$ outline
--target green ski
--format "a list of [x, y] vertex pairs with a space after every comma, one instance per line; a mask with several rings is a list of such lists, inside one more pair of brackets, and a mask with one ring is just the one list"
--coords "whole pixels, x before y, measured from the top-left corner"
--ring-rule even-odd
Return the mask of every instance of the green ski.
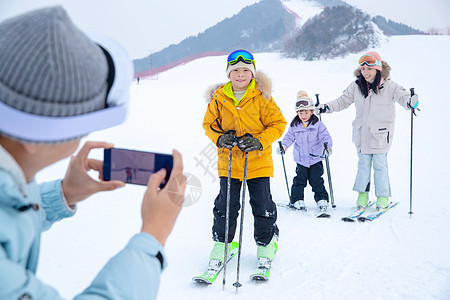
[[392, 208], [399, 204], [399, 202], [394, 202], [396, 203], [391, 202], [387, 207], [374, 214], [373, 214], [366, 216], [361, 216], [356, 219], [361, 222], [372, 221], [379, 217], [383, 214], [390, 210]]

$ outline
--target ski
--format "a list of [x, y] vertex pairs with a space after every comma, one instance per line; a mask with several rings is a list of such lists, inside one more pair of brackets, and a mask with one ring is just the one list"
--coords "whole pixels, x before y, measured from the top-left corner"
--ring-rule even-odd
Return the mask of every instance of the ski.
[[285, 208], [290, 210], [303, 212], [307, 212], [307, 211], [306, 207], [305, 209], [299, 209], [293, 206], [292, 204], [288, 203], [289, 204], [283, 203], [277, 203], [277, 206]]
[[368, 206], [365, 208], [357, 212], [345, 217], [342, 217], [341, 220], [345, 222], [355, 222], [358, 218], [359, 217], [366, 212], [366, 211], [369, 207], [373, 206], [374, 202], [369, 201]]
[[[307, 208], [303, 209], [299, 209], [294, 207], [294, 206], [289, 203], [288, 204], [282, 203], [277, 203], [277, 206], [282, 207], [288, 209], [292, 211], [296, 211], [304, 213], [306, 215], [310, 215], [306, 213], [309, 211], [308, 210]], [[331, 216], [329, 213], [325, 212], [320, 212], [317, 214], [315, 214], [315, 217], [318, 218], [330, 218]]]
[[271, 260], [267, 258], [260, 258], [258, 261], [258, 266], [254, 273], [250, 275], [250, 279], [252, 280], [261, 281], [266, 281], [269, 279], [271, 264]]
[[321, 212], [315, 216], [317, 217], [315, 218], [331, 218], [331, 215], [329, 213], [325, 212]]
[[392, 203], [392, 201], [385, 209], [381, 210], [378, 212], [377, 213], [366, 216], [361, 216], [357, 218], [359, 220], [357, 221], [363, 222], [368, 221], [372, 221], [377, 218], [381, 216], [381, 215], [385, 213], [392, 208], [396, 206], [399, 202]]
[[[222, 269], [223, 269], [224, 265], [221, 261], [214, 261], [217, 263], [213, 264], [210, 264], [205, 272], [199, 276], [196, 276], [192, 278], [193, 281], [197, 283], [205, 284], [209, 285], [213, 283]], [[232, 242], [231, 244], [230, 251], [230, 255], [227, 261], [228, 262], [238, 253], [239, 247], [239, 243], [237, 242]]]

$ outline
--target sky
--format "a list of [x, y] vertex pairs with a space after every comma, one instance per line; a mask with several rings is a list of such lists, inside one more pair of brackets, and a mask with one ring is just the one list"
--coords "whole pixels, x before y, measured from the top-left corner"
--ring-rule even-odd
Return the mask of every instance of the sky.
[[[0, 0], [0, 21], [32, 9], [51, 5], [60, 4], [68, 11], [69, 15], [80, 28], [87, 31], [97, 31], [113, 37], [123, 44], [133, 59], [147, 56], [151, 53], [156, 52], [172, 44], [178, 43], [188, 36], [195, 35], [214, 25], [220, 21], [237, 13], [244, 7], [260, 1], [258, 0], [193, 0], [189, 1], [169, 0], [160, 1], [152, 0], [44, 0]], [[400, 21], [419, 29], [426, 30], [432, 27], [450, 27], [450, 0], [444, 0], [379, 0], [375, 2], [371, 0], [345, 0], [349, 3], [355, 5], [371, 14], [379, 14], [396, 21]]]
[[344, 1], [361, 9], [373, 15], [381, 15], [397, 22], [401, 22], [418, 29], [423, 30], [428, 30], [432, 27], [443, 28], [450, 27], [450, 0], [417, 0], [413, 1], [409, 0], [380, 0], [376, 1], [370, 0], [344, 0]]
[[258, 0], [234, 0], [220, 1], [198, 0], [190, 1], [168, 0], [161, 1], [151, 0], [53, 0], [0, 0], [0, 20], [4, 19], [35, 8], [59, 4], [65, 8], [74, 22], [83, 30], [100, 32], [113, 37], [125, 46], [133, 59], [147, 56], [151, 53], [159, 51], [167, 46], [181, 42], [186, 37], [197, 34], [214, 25], [220, 21], [237, 13], [245, 6], [258, 2]]

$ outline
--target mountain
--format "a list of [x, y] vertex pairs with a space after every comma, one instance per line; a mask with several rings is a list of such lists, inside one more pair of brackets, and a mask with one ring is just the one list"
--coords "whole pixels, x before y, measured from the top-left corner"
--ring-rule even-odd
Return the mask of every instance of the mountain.
[[205, 52], [222, 55], [236, 49], [241, 48], [247, 49], [252, 52], [270, 52], [281, 49], [283, 42], [283, 38], [288, 34], [287, 30], [295, 28], [295, 16], [288, 12], [279, 0], [262, 0], [262, 1], [244, 8], [238, 14], [224, 20], [194, 37], [189, 37], [176, 45], [172, 45], [148, 57], [134, 60], [135, 72], [142, 75], [143, 72], [148, 71], [150, 66], [154, 69], [160, 68], [169, 64], [187, 57], [195, 58]]
[[383, 35], [375, 23], [373, 23], [369, 15], [357, 9], [350, 6], [334, 6], [332, 7], [326, 7], [322, 12], [305, 23], [298, 33], [298, 34], [288, 41], [285, 48], [285, 56], [293, 58], [302, 58], [306, 60], [311, 60], [324, 59], [338, 56], [342, 56], [349, 53], [355, 53], [363, 51], [367, 48], [377, 46]]
[[373, 22], [382, 30], [384, 34], [389, 36], [396, 35], [420, 34], [425, 34], [425, 33], [421, 31], [408, 26], [401, 23], [395, 22], [391, 20], [388, 20], [384, 17], [378, 15], [372, 18]]
[[169, 46], [149, 56], [134, 60], [135, 76], [140, 77], [151, 76], [199, 58], [209, 56], [224, 55], [236, 49], [243, 48], [253, 52], [284, 52], [287, 57], [311, 60], [344, 55], [363, 51], [369, 47], [375, 46], [385, 39], [384, 35], [420, 33], [408, 26], [388, 20], [380, 16], [372, 17], [340, 0], [263, 0], [244, 8], [237, 14], [218, 23], [214, 26], [195, 36], [190, 36], [178, 44]]
[[345, 2], [341, 0], [315, 0], [316, 2], [321, 4], [321, 5], [325, 7], [342, 6], [351, 6]]

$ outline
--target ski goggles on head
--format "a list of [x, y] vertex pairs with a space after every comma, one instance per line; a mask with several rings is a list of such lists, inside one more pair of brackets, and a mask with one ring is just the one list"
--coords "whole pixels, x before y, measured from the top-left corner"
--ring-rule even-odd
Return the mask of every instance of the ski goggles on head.
[[255, 64], [253, 55], [249, 52], [245, 50], [238, 50], [234, 51], [230, 54], [229, 55], [227, 59], [227, 64], [229, 65], [233, 65], [241, 61], [248, 64]]
[[305, 109], [309, 109], [314, 108], [314, 103], [310, 102], [312, 101], [304, 100], [298, 100], [296, 103], [296, 107], [295, 105], [296, 110], [299, 110], [303, 108]]
[[378, 65], [376, 66], [382, 67], [382, 63], [375, 58], [375, 57], [371, 55], [366, 54], [362, 56], [361, 56], [359, 60], [359, 65], [362, 66], [365, 64], [368, 66], [373, 66]]

